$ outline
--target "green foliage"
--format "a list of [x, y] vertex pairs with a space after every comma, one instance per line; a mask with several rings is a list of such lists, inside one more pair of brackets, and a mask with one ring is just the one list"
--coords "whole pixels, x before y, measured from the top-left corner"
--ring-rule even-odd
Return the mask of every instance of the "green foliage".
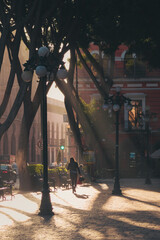
[[[31, 164], [28, 166], [27, 167], [30, 175], [32, 176], [36, 175], [37, 176], [42, 176], [43, 172], [43, 165], [41, 164]], [[61, 174], [65, 174], [66, 176], [67, 172], [67, 169], [64, 167], [55, 167], [57, 168], [49, 169], [48, 170], [48, 174], [54, 176]]]
[[52, 177], [50, 176], [55, 177], [59, 175], [67, 175], [67, 169], [64, 167], [55, 167], [57, 168], [49, 169], [48, 170], [49, 177]]
[[92, 116], [93, 114], [96, 110], [96, 100], [94, 99], [91, 100], [89, 104], [87, 104], [82, 98], [81, 101], [83, 108], [84, 112], [89, 116]]
[[58, 168], [54, 168], [52, 169], [48, 169], [49, 176], [50, 175], [54, 175], [58, 174], [59, 170], [58, 172]]
[[144, 77], [146, 73], [146, 68], [143, 62], [139, 61], [140, 60], [129, 59], [126, 63], [126, 73], [127, 77], [135, 77], [137, 78]]
[[67, 169], [64, 167], [58, 167], [58, 173], [61, 174], [67, 174]]
[[27, 166], [29, 173], [32, 177], [34, 175], [41, 176], [43, 172], [43, 165], [41, 164], [29, 164], [31, 165]]
[[103, 100], [99, 99], [100, 100], [92, 99], [88, 105], [84, 100], [81, 100], [83, 108], [83, 110], [86, 114], [90, 120], [90, 121], [98, 130], [101, 135], [102, 133], [102, 138], [104, 138], [105, 132], [112, 131], [113, 127], [113, 116], [110, 116], [108, 113], [108, 111], [105, 112], [102, 107], [103, 103]]

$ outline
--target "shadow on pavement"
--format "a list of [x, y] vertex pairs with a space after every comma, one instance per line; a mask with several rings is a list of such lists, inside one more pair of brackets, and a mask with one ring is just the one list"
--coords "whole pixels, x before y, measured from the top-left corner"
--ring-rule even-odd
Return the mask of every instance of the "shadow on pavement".
[[[160, 213], [158, 205], [159, 204], [158, 199], [159, 195], [156, 195], [156, 188], [158, 191], [158, 186], [147, 187], [137, 183], [137, 189], [135, 183], [123, 180], [123, 185], [124, 196], [112, 196], [113, 182], [109, 181], [109, 183], [95, 183], [91, 186], [83, 185], [79, 193], [72, 194], [71, 190], [58, 193], [53, 193], [53, 206], [55, 214], [52, 218], [48, 217], [39, 217], [38, 215], [29, 213], [25, 211], [25, 204], [24, 207], [24, 211], [15, 209], [18, 213], [22, 213], [28, 217], [27, 224], [25, 223], [16, 221], [7, 211], [9, 209], [14, 211], [14, 207], [3, 206], [0, 203], [0, 216], [8, 217], [15, 223], [11, 226], [9, 226], [9, 230], [7, 233], [7, 228], [3, 230], [4, 239], [16, 239], [21, 240], [22, 238], [18, 238], [19, 234], [23, 233], [23, 239], [28, 239], [32, 240], [39, 239], [43, 236], [43, 238], [51, 237], [47, 239], [60, 239], [67, 240], [78, 239], [82, 240], [89, 239], [95, 239], [108, 240], [106, 239], [130, 240], [134, 239], [141, 240], [149, 240], [153, 239], [156, 240], [160, 239], [160, 225], [159, 221]], [[40, 200], [38, 199], [30, 193], [24, 194], [25, 198], [34, 202], [40, 204]], [[155, 192], [157, 199], [151, 198], [147, 199], [147, 196], [150, 197], [150, 189]], [[69, 198], [73, 199], [82, 206], [72, 205]], [[88, 201], [88, 208], [83, 208], [83, 204]], [[58, 194], [59, 202], [55, 203], [54, 199]], [[142, 190], [146, 190], [144, 199]], [[132, 189], [133, 197], [130, 192]], [[85, 190], [88, 194], [85, 194]], [[4, 210], [6, 207], [6, 213]]]
[[160, 207], [160, 204], [159, 203], [155, 204], [156, 203], [150, 203], [146, 201], [143, 201], [139, 199], [134, 199], [136, 198], [129, 197], [124, 194], [120, 197], [122, 197], [125, 198], [131, 201], [135, 201], [141, 203], [147, 204], [151, 206]]
[[86, 199], [89, 198], [89, 195], [84, 194], [80, 194], [74, 193], [74, 195], [78, 198]]
[[81, 187], [89, 187], [93, 184], [86, 183], [88, 184], [84, 183], [86, 184], [82, 184]]

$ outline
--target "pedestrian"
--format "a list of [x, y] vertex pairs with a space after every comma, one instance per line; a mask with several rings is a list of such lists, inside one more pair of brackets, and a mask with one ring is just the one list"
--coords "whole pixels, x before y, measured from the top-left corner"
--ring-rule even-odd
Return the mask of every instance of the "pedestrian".
[[[3, 188], [4, 187], [2, 177], [0, 175], [0, 188]], [[5, 199], [4, 192], [2, 189], [0, 192], [0, 199], [2, 196], [2, 199]]]
[[78, 164], [72, 156], [70, 159], [70, 163], [68, 165], [67, 170], [70, 170], [70, 176], [72, 185], [72, 189], [73, 193], [76, 192], [77, 180], [77, 174], [81, 175], [80, 170]]

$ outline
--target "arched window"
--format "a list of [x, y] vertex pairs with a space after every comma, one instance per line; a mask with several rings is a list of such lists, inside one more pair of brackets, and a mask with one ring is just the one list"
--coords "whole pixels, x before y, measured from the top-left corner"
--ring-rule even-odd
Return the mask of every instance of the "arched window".
[[52, 123], [52, 144], [56, 144], [54, 142], [55, 135], [54, 137], [54, 123]]
[[144, 62], [144, 61], [141, 60], [141, 57], [140, 57], [133, 53], [134, 54], [128, 54], [130, 53], [126, 52], [124, 60], [124, 69], [126, 77], [133, 78], [138, 78], [145, 77], [146, 75], [146, 66]]
[[64, 137], [63, 134], [64, 136], [63, 132], [64, 133], [63, 129], [63, 127], [64, 129], [63, 124], [61, 124], [61, 139], [65, 138]]
[[59, 139], [59, 124], [57, 122], [56, 129], [56, 138]]
[[56, 129], [56, 140], [59, 144], [59, 124], [57, 122]]
[[52, 157], [51, 162], [53, 163], [55, 161], [54, 158], [54, 149], [52, 149]]

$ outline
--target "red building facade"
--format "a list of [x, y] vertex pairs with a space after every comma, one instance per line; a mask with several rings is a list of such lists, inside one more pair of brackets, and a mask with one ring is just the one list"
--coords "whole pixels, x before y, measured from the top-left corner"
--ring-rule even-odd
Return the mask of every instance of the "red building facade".
[[[121, 88], [121, 94], [131, 99], [131, 102], [133, 106], [132, 110], [128, 112], [125, 105], [121, 108], [120, 113], [119, 140], [120, 146], [119, 150], [120, 170], [120, 175], [123, 177], [129, 177], [144, 176], [146, 165], [147, 145], [149, 142], [149, 154], [160, 148], [160, 74], [160, 70], [150, 70], [146, 63], [142, 62], [135, 54], [129, 55], [127, 51], [127, 47], [122, 44], [116, 52], [114, 59], [108, 59], [106, 60], [102, 52], [101, 55], [105, 62], [105, 66], [109, 73], [112, 62], [114, 62], [113, 79], [113, 85], [110, 91], [110, 94], [114, 94], [117, 86]], [[80, 96], [88, 103], [94, 98], [99, 100], [100, 96], [94, 84], [87, 74], [84, 69], [78, 69], [78, 91]], [[150, 162], [151, 172], [154, 177], [159, 176], [160, 163], [160, 159], [154, 159], [150, 158]], [[99, 55], [99, 51], [97, 47], [91, 46], [90, 53]], [[110, 137], [110, 141], [115, 141], [115, 130]], [[146, 114], [149, 114], [147, 123], [144, 121]], [[148, 134], [147, 130], [146, 126], [148, 126]]]

